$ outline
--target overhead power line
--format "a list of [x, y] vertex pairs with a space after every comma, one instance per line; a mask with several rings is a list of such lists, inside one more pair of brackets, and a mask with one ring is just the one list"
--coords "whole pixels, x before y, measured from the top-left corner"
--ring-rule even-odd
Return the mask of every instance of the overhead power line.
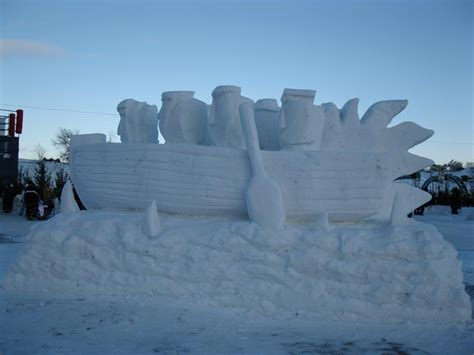
[[449, 141], [445, 141], [431, 140], [427, 140], [427, 141], [423, 143], [435, 143], [452, 144], [461, 144], [470, 145], [474, 145], [474, 142], [465, 142]]
[[[109, 113], [101, 112], [86, 111], [67, 109], [56, 108], [52, 108], [36, 106], [32, 106], [13, 104], [3, 104], [1, 105], [20, 108], [24, 108], [44, 110], [55, 111], [66, 112], [86, 114], [90, 114], [108, 116], [112, 116], [117, 117], [118, 114]], [[423, 143], [434, 143], [451, 144], [455, 144], [474, 145], [474, 142], [469, 142], [449, 141], [429, 140]]]
[[76, 110], [67, 109], [53, 108], [34, 106], [21, 105], [17, 104], [16, 105], [12, 104], [2, 104], [0, 105], [7, 106], [34, 109], [45, 110], [54, 111], [69, 112], [73, 113], [90, 114], [98, 115], [111, 116], [117, 117], [118, 114], [107, 113], [101, 112], [86, 111]]

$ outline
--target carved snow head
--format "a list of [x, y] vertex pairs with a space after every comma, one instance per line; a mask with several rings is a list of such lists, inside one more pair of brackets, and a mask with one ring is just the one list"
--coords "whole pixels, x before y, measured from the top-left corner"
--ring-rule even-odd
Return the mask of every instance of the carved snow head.
[[145, 102], [141, 102], [133, 99], [127, 99], [120, 102], [117, 106], [117, 110], [120, 115], [120, 122], [116, 133], [121, 137], [121, 142], [126, 143], [158, 143], [158, 133], [157, 126], [158, 124], [157, 109], [156, 105], [149, 105]]
[[210, 140], [213, 145], [226, 147], [245, 148], [245, 143], [240, 122], [239, 105], [243, 102], [252, 100], [242, 96], [240, 87], [229, 85], [216, 87], [212, 93], [213, 100], [208, 121], [208, 131]]
[[285, 89], [281, 98], [282, 104], [280, 112], [280, 144], [282, 149], [293, 150], [318, 150], [320, 143], [325, 120], [324, 113], [321, 107], [313, 105], [315, 95], [316, 91], [312, 90]]

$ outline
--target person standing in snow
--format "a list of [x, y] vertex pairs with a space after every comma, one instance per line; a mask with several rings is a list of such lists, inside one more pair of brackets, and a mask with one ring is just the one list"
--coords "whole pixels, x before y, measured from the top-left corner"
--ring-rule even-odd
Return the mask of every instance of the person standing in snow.
[[50, 187], [46, 185], [41, 193], [41, 197], [44, 204], [46, 208], [44, 213], [44, 217], [47, 218], [49, 217], [52, 212], [53, 214], [54, 208], [53, 197], [53, 193]]
[[26, 208], [26, 216], [28, 220], [32, 220], [36, 219], [38, 214], [39, 194], [38, 194], [34, 185], [31, 181], [28, 181], [27, 185], [25, 186], [24, 195], [24, 201]]
[[13, 201], [15, 196], [15, 192], [14, 185], [10, 184], [4, 189], [3, 194], [3, 212], [5, 213], [9, 213], [12, 211], [13, 207]]
[[458, 212], [461, 207], [461, 197], [460, 190], [456, 187], [451, 190], [451, 213], [454, 214], [458, 214]]

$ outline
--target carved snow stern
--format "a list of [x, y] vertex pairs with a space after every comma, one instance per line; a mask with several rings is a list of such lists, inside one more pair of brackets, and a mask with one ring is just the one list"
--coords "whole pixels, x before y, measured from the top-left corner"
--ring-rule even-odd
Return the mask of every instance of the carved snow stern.
[[392, 127], [387, 127], [394, 118], [407, 107], [408, 100], [395, 100], [381, 101], [372, 105], [360, 120], [358, 113], [358, 104], [359, 100], [356, 98], [348, 101], [340, 110], [332, 103], [323, 104], [326, 118], [321, 147], [322, 151], [349, 151], [365, 153], [385, 153], [387, 161], [383, 163], [388, 170], [388, 179], [384, 194], [384, 200], [376, 216], [386, 220], [390, 219], [392, 208], [396, 194], [398, 194], [398, 199], [407, 201], [404, 205], [406, 214], [430, 200], [431, 195], [416, 188], [408, 185], [400, 189], [395, 181], [399, 177], [417, 172], [434, 163], [432, 160], [409, 153], [409, 149], [427, 140], [434, 134], [434, 130], [426, 129], [412, 122], [404, 122]]

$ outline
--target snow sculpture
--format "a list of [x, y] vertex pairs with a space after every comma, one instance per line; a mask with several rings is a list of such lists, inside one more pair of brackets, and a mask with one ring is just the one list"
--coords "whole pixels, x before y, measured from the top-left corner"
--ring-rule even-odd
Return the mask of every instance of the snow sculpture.
[[61, 205], [60, 212], [63, 213], [73, 213], [81, 211], [77, 204], [74, 197], [73, 188], [71, 183], [68, 179], [61, 192]]
[[160, 131], [165, 139], [166, 143], [179, 143], [202, 144], [206, 138], [207, 128], [207, 105], [203, 102], [194, 98], [194, 91], [170, 91], [162, 93], [162, 106], [158, 116]]
[[242, 126], [252, 171], [252, 177], [248, 184], [246, 192], [246, 201], [247, 209], [250, 219], [263, 227], [270, 227], [281, 228], [285, 222], [285, 213], [280, 188], [277, 183], [268, 176], [265, 170], [263, 160], [260, 152], [258, 136], [255, 121], [253, 102], [245, 102], [240, 105], [240, 114]]
[[319, 150], [325, 119], [323, 109], [319, 106], [313, 105], [315, 94], [316, 92], [312, 90], [307, 90], [285, 89], [281, 98], [282, 104], [280, 112], [280, 145], [283, 150]]
[[158, 143], [158, 132], [157, 128], [158, 122], [156, 105], [149, 105], [145, 102], [140, 102], [133, 99], [127, 99], [122, 101], [118, 104], [117, 109], [120, 115], [120, 120], [117, 132], [121, 139], [121, 143]]
[[144, 234], [150, 238], [154, 238], [158, 237], [162, 230], [161, 224], [155, 200], [153, 200], [148, 207], [144, 212], [142, 224], [142, 230]]
[[[432, 164], [431, 160], [408, 153], [408, 149], [430, 137], [433, 132], [408, 121], [387, 129], [390, 120], [404, 109], [408, 102], [402, 100], [377, 102], [359, 119], [356, 99], [351, 100], [340, 110], [333, 104], [313, 105], [314, 90], [285, 90], [280, 111], [274, 100], [260, 101], [256, 108], [251, 101], [240, 96], [240, 87], [225, 86], [214, 89], [212, 107], [208, 120], [208, 137], [213, 146], [203, 146], [202, 120], [205, 104], [194, 101], [192, 92], [165, 94], [159, 119], [167, 144], [106, 143], [103, 135], [74, 136], [71, 142], [71, 176], [81, 199], [88, 209], [105, 208], [109, 210], [75, 214], [60, 214], [42, 227], [32, 229], [25, 252], [11, 270], [4, 285], [9, 289], [92, 294], [103, 293], [158, 297], [162, 294], [211, 306], [234, 307], [285, 319], [293, 318], [297, 312], [304, 318], [391, 321], [470, 321], [471, 306], [462, 281], [462, 271], [454, 249], [433, 226], [407, 219], [407, 213], [430, 199], [425, 192], [394, 182], [398, 177], [412, 173]], [[264, 128], [259, 134], [255, 126], [274, 119], [277, 114], [282, 124], [281, 134], [276, 135], [282, 145], [280, 151], [259, 150], [259, 136], [266, 139]], [[332, 223], [336, 221], [359, 221], [374, 216], [386, 223]], [[109, 208], [146, 209], [144, 213], [111, 212]], [[69, 186], [64, 192], [64, 207], [72, 211]], [[310, 224], [286, 224], [286, 221], [310, 221]], [[273, 132], [269, 141], [277, 148]], [[215, 215], [240, 218], [208, 218]], [[48, 250], [48, 258], [44, 258], [45, 245]]]
[[[431, 160], [408, 153], [408, 149], [430, 137], [433, 132], [408, 121], [387, 129], [391, 120], [407, 106], [406, 100], [380, 101], [369, 108], [360, 121], [357, 109], [358, 99], [352, 99], [341, 109], [330, 103], [319, 106], [313, 105], [315, 91], [285, 89], [282, 98], [282, 106], [278, 114], [282, 124], [279, 140], [282, 146], [280, 151], [261, 151], [264, 170], [279, 186], [287, 221], [315, 221], [327, 213], [329, 221], [355, 221], [374, 216], [390, 222], [395, 196], [393, 184], [398, 177], [416, 172], [433, 163]], [[150, 144], [133, 148], [126, 144], [82, 144], [73, 149], [71, 173], [76, 189], [87, 208], [117, 207], [146, 209], [149, 199], [155, 199], [159, 211], [195, 215], [248, 216], [246, 193], [254, 172], [249, 154], [240, 148], [246, 147], [238, 110], [241, 103], [252, 101], [241, 96], [239, 86], [219, 86], [213, 92], [213, 103], [209, 113], [207, 138], [212, 146], [194, 145], [204, 137], [200, 125], [193, 126], [194, 135], [182, 136], [183, 129], [189, 122], [200, 121], [204, 115], [204, 103], [194, 101], [192, 92], [164, 93], [164, 103], [160, 113], [160, 125], [166, 126], [166, 122], [178, 122], [176, 126], [170, 123], [170, 133], [177, 126], [176, 145], [170, 137], [166, 145]], [[276, 101], [264, 100], [255, 106], [256, 125], [266, 114], [270, 117], [277, 114]], [[425, 193], [417, 199], [402, 198], [407, 203], [399, 211], [414, 209], [429, 196]], [[408, 187], [398, 194], [415, 196], [414, 188]], [[163, 128], [165, 136], [169, 133]]]
[[239, 105], [244, 102], [253, 102], [245, 97], [241, 96], [241, 87], [226, 85], [228, 86], [217, 86], [212, 93], [213, 100], [209, 115], [208, 124], [208, 132], [211, 145], [220, 147], [245, 148], [245, 141], [243, 136], [239, 113]]
[[274, 99], [260, 99], [255, 104], [255, 121], [257, 128], [258, 136], [260, 144], [260, 148], [263, 150], [271, 150], [275, 151], [280, 150], [279, 135], [279, 111], [280, 109], [276, 100]]

